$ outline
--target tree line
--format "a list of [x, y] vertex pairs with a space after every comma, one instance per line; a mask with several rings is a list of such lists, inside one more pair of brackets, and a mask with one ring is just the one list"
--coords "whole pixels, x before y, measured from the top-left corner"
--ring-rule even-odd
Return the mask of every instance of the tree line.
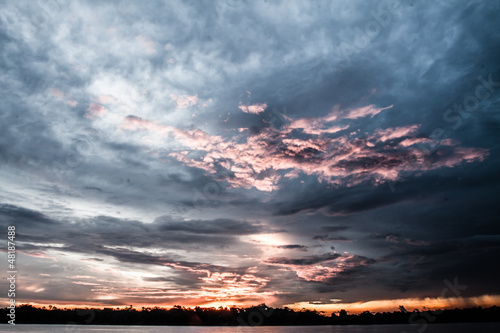
[[[409, 313], [401, 306], [399, 311], [376, 313], [367, 311], [357, 314], [349, 314], [344, 310], [330, 315], [310, 309], [294, 310], [286, 307], [282, 308], [273, 308], [263, 304], [244, 308], [240, 307], [232, 307], [206, 308], [202, 307], [188, 308], [177, 305], [170, 308], [152, 307], [145, 307], [138, 309], [133, 307], [96, 309], [90, 308], [76, 309], [58, 308], [54, 306], [44, 307], [37, 307], [27, 304], [16, 307], [16, 324], [65, 324], [88, 325], [194, 325], [217, 326], [304, 325], [341, 325], [406, 324], [476, 322], [487, 322], [500, 321], [500, 308], [496, 306], [485, 308], [479, 307], [460, 309], [434, 310], [420, 311], [416, 309]], [[0, 310], [2, 318], [7, 318], [8, 309], [4, 308]]]

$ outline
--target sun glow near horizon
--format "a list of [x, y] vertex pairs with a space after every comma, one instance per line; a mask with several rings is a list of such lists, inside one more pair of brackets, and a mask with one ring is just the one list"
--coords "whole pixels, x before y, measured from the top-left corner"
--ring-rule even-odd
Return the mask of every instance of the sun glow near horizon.
[[324, 304], [312, 304], [309, 302], [301, 302], [284, 305], [292, 309], [299, 310], [303, 308], [309, 309], [313, 308], [318, 311], [324, 311], [327, 313], [337, 312], [341, 310], [345, 310], [351, 313], [357, 314], [365, 311], [376, 312], [387, 312], [398, 311], [399, 306], [404, 306], [406, 310], [410, 312], [416, 309], [421, 310], [433, 310], [475, 307], [491, 307], [500, 304], [500, 295], [484, 295], [476, 297], [422, 298], [409, 298], [386, 300], [375, 300], [363, 302]]
[[[116, 308], [123, 309], [131, 306], [137, 310], [156, 307], [163, 308], [170, 308], [176, 306], [180, 306], [188, 308], [200, 307], [203, 308], [214, 308], [249, 307], [261, 304], [265, 304], [270, 307], [277, 308], [282, 308], [287, 307], [294, 310], [299, 311], [304, 309], [322, 312], [328, 315], [344, 310], [351, 314], [358, 314], [367, 311], [374, 313], [379, 312], [389, 312], [400, 311], [399, 307], [402, 306], [410, 313], [416, 309], [420, 311], [430, 310], [431, 311], [460, 308], [482, 307], [486, 308], [500, 305], [500, 295], [484, 295], [479, 297], [419, 298], [407, 298], [387, 300], [376, 300], [347, 303], [340, 302], [329, 304], [314, 304], [314, 302], [299, 302], [291, 304], [285, 304], [282, 306], [276, 305], [276, 297], [270, 296], [253, 301], [222, 300], [196, 303], [196, 301], [184, 303], [180, 302], [170, 303], [150, 303], [112, 304], [104, 302], [99, 302], [76, 304], [72, 302], [33, 302], [21, 301], [19, 305], [24, 304], [31, 305], [39, 308], [52, 306], [52, 307], [73, 309], [80, 308], [93, 308], [97, 309], [110, 308]], [[3, 302], [1, 306], [7, 306], [7, 303]], [[105, 301], [104, 298], [99, 301]]]

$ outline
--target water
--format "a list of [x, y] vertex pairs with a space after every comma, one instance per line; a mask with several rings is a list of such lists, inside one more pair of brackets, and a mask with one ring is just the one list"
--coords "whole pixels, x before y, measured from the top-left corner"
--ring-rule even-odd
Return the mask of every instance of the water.
[[89, 326], [61, 325], [0, 325], [0, 332], [22, 332], [45, 333], [105, 333], [109, 332], [116, 333], [213, 333], [230, 333], [234, 332], [239, 333], [468, 333], [472, 332], [489, 333], [489, 332], [496, 333], [500, 332], [500, 323], [466, 323], [464, 324], [434, 324], [425, 326], [421, 324], [417, 325], [381, 325], [361, 326], [357, 325], [345, 326], [276, 326], [244, 327], [197, 327], [175, 326], [105, 326], [101, 325]]

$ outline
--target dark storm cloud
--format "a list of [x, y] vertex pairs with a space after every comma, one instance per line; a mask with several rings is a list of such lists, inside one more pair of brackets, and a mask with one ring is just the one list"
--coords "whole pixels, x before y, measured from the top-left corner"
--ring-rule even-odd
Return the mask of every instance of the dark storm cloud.
[[4, 204], [0, 204], [0, 214], [2, 217], [2, 221], [4, 225], [10, 225], [19, 223], [27, 227], [36, 227], [42, 224], [41, 228], [42, 227], [53, 227], [59, 224], [59, 223], [49, 218], [43, 214], [39, 212], [16, 206]]
[[[382, 262], [391, 263], [400, 270], [404, 270], [406, 274], [378, 276], [377, 279], [387, 286], [392, 286], [402, 291], [415, 290], [420, 290], [421, 296], [430, 297], [439, 293], [443, 289], [442, 281], [457, 278], [462, 282], [472, 288], [464, 292], [463, 296], [484, 293], [499, 293], [498, 288], [489, 284], [500, 273], [497, 266], [491, 264], [490, 260], [498, 255], [500, 244], [497, 236], [475, 236], [468, 238], [453, 239], [425, 244], [417, 244], [410, 242], [400, 243], [390, 246], [393, 253], [378, 260]], [[388, 270], [393, 271], [395, 267], [385, 266]], [[392, 239], [388, 238], [387, 242], [392, 243]]]
[[250, 224], [246, 222], [226, 219], [218, 219], [210, 222], [198, 220], [199, 221], [173, 221], [170, 217], [166, 216], [155, 219], [155, 223], [159, 225], [158, 229], [162, 231], [177, 231], [198, 234], [217, 234], [240, 235], [245, 235], [265, 232], [265, 228], [261, 225]]
[[139, 252], [128, 250], [124, 248], [112, 248], [98, 247], [95, 252], [100, 254], [104, 254], [112, 257], [120, 261], [120, 262], [144, 265], [154, 265], [171, 267], [181, 271], [200, 276], [205, 276], [209, 271], [209, 274], [217, 272], [221, 272], [238, 271], [238, 269], [204, 263], [190, 261], [176, 260], [167, 256], [155, 256], [146, 254]]
[[326, 254], [319, 256], [311, 256], [303, 258], [270, 258], [267, 262], [271, 264], [297, 265], [311, 265], [319, 263], [336, 259], [341, 256], [338, 254]]
[[[278, 214], [293, 214], [305, 210], [314, 210], [325, 208], [327, 213], [334, 214], [353, 214], [398, 203], [409, 201], [419, 201], [425, 199], [425, 194], [430, 192], [430, 188], [434, 189], [431, 194], [435, 195], [439, 191], [447, 192], [467, 186], [478, 187], [482, 186], [491, 187], [490, 181], [495, 181], [499, 178], [493, 170], [498, 162], [492, 161], [490, 165], [483, 167], [484, 172], [474, 172], [478, 167], [455, 170], [451, 170], [446, 173], [440, 172], [430, 172], [426, 175], [409, 174], [399, 181], [376, 187], [372, 186], [360, 186], [356, 188], [342, 188], [335, 191], [330, 191], [317, 185], [311, 186], [311, 190], [305, 189], [298, 195], [293, 195], [287, 184], [283, 190], [283, 195], [276, 204]], [[485, 199], [491, 201], [491, 195], [484, 193]], [[440, 185], [436, 189], [436, 183]], [[461, 181], [456, 182], [457, 178]]]
[[348, 226], [322, 226], [321, 229], [322, 230], [326, 232], [336, 232], [345, 231], [351, 228]]
[[315, 235], [317, 236], [313, 236], [314, 241], [315, 240], [330, 241], [341, 241], [346, 242], [351, 241], [351, 240], [345, 237], [333, 237], [326, 235]]
[[288, 245], [281, 245], [277, 246], [277, 248], [284, 249], [290, 249], [303, 251], [307, 251], [307, 246], [295, 244], [292, 244]]
[[[413, 41], [410, 47], [399, 47], [393, 44], [382, 47], [389, 39], [378, 37], [350, 59], [352, 65], [332, 74], [332, 80], [360, 87], [369, 82], [378, 87], [383, 86], [392, 93], [386, 97], [386, 104], [395, 104], [394, 109], [377, 118], [370, 124], [364, 124], [365, 128], [374, 128], [381, 124], [376, 119], [380, 119], [389, 124], [399, 124], [406, 121], [422, 123], [422, 131], [429, 133], [436, 129], [444, 129], [445, 133], [441, 138], [453, 137], [475, 145], [491, 147], [487, 142], [492, 136], [479, 136], [482, 130], [478, 122], [479, 115], [490, 120], [489, 124], [498, 123], [498, 119], [493, 121], [493, 109], [487, 105], [499, 99], [498, 95], [490, 95], [490, 100], [486, 102], [466, 119], [454, 111], [454, 115], [461, 117], [462, 126], [458, 132], [450, 128], [451, 123], [443, 120], [443, 113], [455, 102], [462, 103], [465, 97], [474, 94], [474, 89], [481, 83], [475, 78], [481, 75], [485, 77], [491, 73], [497, 75], [495, 80], [499, 82], [498, 66], [494, 64], [494, 58], [498, 56], [498, 33], [485, 34], [483, 20], [487, 19], [486, 30], [490, 29], [493, 19], [491, 15], [483, 16], [480, 12], [487, 9], [487, 4], [478, 2], [467, 6], [461, 13], [454, 12], [451, 16], [455, 24], [456, 37], [446, 33], [445, 27], [433, 23], [439, 30], [439, 34], [425, 39], [429, 32], [423, 29], [419, 35], [406, 35], [407, 39], [399, 41], [405, 44]], [[359, 188], [351, 190], [343, 189], [333, 192], [314, 189], [310, 193], [318, 193], [313, 198], [307, 190], [284, 205], [278, 205], [280, 213], [289, 214], [305, 209], [317, 209], [329, 205], [331, 212], [354, 212], [364, 209], [374, 208], [410, 199], [422, 193], [422, 188], [429, 188], [434, 180], [424, 180], [413, 194], [407, 192], [403, 185], [397, 183], [398, 193], [386, 193], [379, 189], [368, 188], [368, 193], [377, 192], [371, 197], [367, 198]], [[419, 68], [410, 66], [412, 59], [416, 60], [421, 51], [412, 52], [422, 42], [440, 43], [443, 38], [450, 42], [450, 48], [444, 50], [444, 54], [426, 71], [424, 80], [413, 74]], [[388, 50], [391, 57], [385, 58], [366, 59], [373, 49]], [[415, 4], [406, 15], [414, 18], [422, 9], [421, 4]], [[390, 24], [397, 25], [396, 29], [407, 28], [415, 23], [397, 21], [393, 20]], [[343, 96], [368, 90], [347, 88]], [[388, 70], [393, 64], [393, 58], [398, 58], [399, 71]], [[440, 82], [453, 74], [458, 76], [442, 85]], [[350, 71], [347, 79], [342, 79], [342, 71]], [[426, 15], [429, 17], [442, 15], [436, 11]], [[391, 34], [390, 25], [381, 32]], [[441, 9], [446, 12], [452, 12], [451, 7]], [[490, 164], [499, 153], [496, 149]], [[414, 77], [413, 83], [406, 80], [410, 76]], [[430, 62], [434, 61], [434, 57], [427, 56]], [[329, 91], [338, 91], [334, 85]], [[413, 178], [414, 172], [404, 178]], [[346, 196], [351, 203], [344, 203]], [[495, 175], [491, 169], [489, 177]], [[416, 103], [420, 96], [426, 96]], [[433, 52], [441, 52], [436, 47]], [[283, 193], [291, 193], [286, 188]], [[403, 61], [403, 56], [410, 60]], [[357, 66], [359, 61], [363, 66]]]
[[51, 244], [58, 243], [65, 245], [60, 250], [92, 254], [93, 253], [109, 254], [124, 260], [129, 256], [128, 261], [161, 264], [158, 258], [143, 254], [122, 250], [125, 256], [120, 256], [121, 252], [109, 247], [129, 246], [147, 248], [159, 247], [165, 250], [174, 248], [181, 249], [195, 248], [199, 246], [210, 247], [224, 247], [236, 245], [239, 241], [235, 236], [255, 234], [273, 231], [258, 224], [248, 222], [217, 219], [213, 221], [203, 220], [186, 221], [173, 219], [169, 217], [158, 218], [154, 223], [148, 224], [138, 221], [122, 219], [106, 216], [99, 216], [95, 218], [75, 221], [71, 224], [64, 223], [47, 217], [41, 213], [20, 207], [9, 205], [1, 205], [0, 212], [2, 218], [1, 225], [16, 225], [22, 241], [28, 243], [20, 246], [21, 249], [34, 250], [55, 249]]

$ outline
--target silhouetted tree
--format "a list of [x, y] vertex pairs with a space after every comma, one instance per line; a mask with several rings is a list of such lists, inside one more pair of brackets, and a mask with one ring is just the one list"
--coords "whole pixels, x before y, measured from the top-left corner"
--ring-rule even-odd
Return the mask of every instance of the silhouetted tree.
[[[329, 317], [315, 310], [305, 309], [298, 311], [288, 308], [273, 308], [263, 304], [246, 308], [232, 307], [207, 308], [197, 307], [193, 309], [176, 305], [169, 309], [157, 307], [143, 307], [140, 311], [130, 306], [122, 308], [86, 309], [60, 309], [53, 306], [39, 308], [31, 305], [24, 304], [16, 307], [16, 323], [25, 324], [66, 324], [71, 321], [77, 324], [108, 325], [235, 325], [338, 325], [357, 324], [361, 325], [382, 324], [408, 324], [411, 318], [415, 321], [421, 319], [434, 318], [431, 323], [476, 322], [487, 322], [500, 321], [500, 308], [496, 306], [484, 309], [480, 307], [437, 311], [421, 311], [405, 312], [401, 310], [392, 312], [374, 313], [366, 311], [356, 315], [349, 315], [346, 310], [341, 310], [338, 316], [334, 313]], [[0, 316], [6, 317], [9, 309], [4, 308], [0, 310]]]

